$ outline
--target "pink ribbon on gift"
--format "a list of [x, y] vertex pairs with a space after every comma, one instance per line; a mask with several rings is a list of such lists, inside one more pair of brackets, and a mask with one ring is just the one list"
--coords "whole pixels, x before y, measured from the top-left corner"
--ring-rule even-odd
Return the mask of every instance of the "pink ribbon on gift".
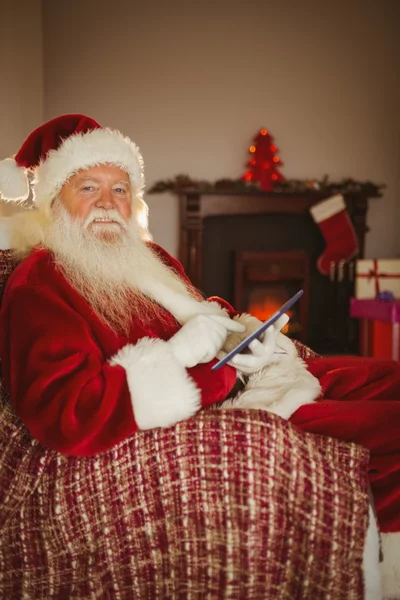
[[357, 273], [356, 277], [364, 278], [368, 278], [368, 281], [371, 281], [372, 278], [374, 278], [375, 288], [375, 293], [377, 296], [380, 292], [380, 278], [384, 279], [385, 278], [400, 278], [400, 274], [388, 273], [380, 273], [378, 269], [378, 260], [373, 258], [373, 268], [368, 271], [368, 273]]

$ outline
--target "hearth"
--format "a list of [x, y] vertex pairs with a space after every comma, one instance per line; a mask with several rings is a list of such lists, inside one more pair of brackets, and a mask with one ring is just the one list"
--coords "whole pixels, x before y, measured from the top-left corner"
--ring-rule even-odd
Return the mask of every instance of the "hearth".
[[[193, 283], [208, 296], [217, 295], [223, 297], [240, 310], [256, 314], [261, 320], [301, 288], [305, 290], [304, 296], [293, 310], [288, 335], [302, 341], [321, 353], [356, 352], [358, 347], [356, 324], [348, 319], [349, 300], [354, 288], [352, 265], [332, 265], [331, 277], [320, 275], [315, 264], [325, 245], [323, 237], [309, 214], [309, 207], [327, 197], [316, 192], [306, 194], [252, 193], [246, 194], [224, 193], [202, 194], [197, 191], [186, 190], [180, 193], [181, 217], [180, 259]], [[352, 194], [344, 198], [359, 240], [361, 258], [363, 254], [366, 227], [367, 198], [363, 195]]]
[[234, 305], [237, 309], [251, 314], [264, 321], [274, 313], [300, 289], [304, 290], [303, 298], [289, 311], [290, 320], [284, 331], [291, 337], [302, 341], [307, 338], [309, 290], [310, 255], [304, 251], [275, 252], [237, 252], [235, 260], [234, 289]]

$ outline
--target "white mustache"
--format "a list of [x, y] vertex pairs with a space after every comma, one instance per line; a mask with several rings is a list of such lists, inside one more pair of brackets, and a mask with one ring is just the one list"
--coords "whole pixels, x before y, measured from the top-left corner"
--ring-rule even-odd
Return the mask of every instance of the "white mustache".
[[116, 209], [107, 209], [109, 210], [99, 208], [95, 208], [91, 210], [88, 216], [84, 222], [84, 228], [87, 229], [89, 225], [93, 223], [97, 219], [106, 219], [114, 222], [118, 224], [125, 230], [127, 229], [127, 225], [119, 213]]

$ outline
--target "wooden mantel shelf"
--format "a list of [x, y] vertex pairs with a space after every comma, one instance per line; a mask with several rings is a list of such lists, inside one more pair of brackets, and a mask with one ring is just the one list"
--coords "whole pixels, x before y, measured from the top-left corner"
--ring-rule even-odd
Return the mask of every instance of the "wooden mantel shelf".
[[[302, 193], [254, 192], [218, 191], [207, 192], [195, 189], [188, 188], [179, 192], [180, 206], [180, 233], [179, 258], [192, 282], [201, 289], [202, 251], [202, 237], [205, 219], [220, 216], [276, 214], [298, 214], [307, 213], [312, 206], [320, 201], [330, 196], [325, 192], [313, 191]], [[359, 256], [363, 257], [364, 251], [365, 235], [368, 230], [366, 224], [366, 217], [369, 197], [364, 193], [355, 192], [345, 194], [344, 197], [349, 214], [358, 236], [360, 249]]]

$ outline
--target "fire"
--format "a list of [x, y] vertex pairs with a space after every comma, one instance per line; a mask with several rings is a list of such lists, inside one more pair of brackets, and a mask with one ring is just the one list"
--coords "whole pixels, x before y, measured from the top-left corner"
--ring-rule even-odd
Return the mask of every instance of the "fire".
[[[257, 318], [261, 321], [265, 321], [276, 312], [278, 311], [280, 307], [284, 304], [285, 300], [280, 303], [274, 298], [269, 298], [264, 296], [263, 298], [251, 298], [250, 300], [248, 312]], [[282, 330], [283, 333], [287, 333], [289, 329], [289, 324], [287, 324]], [[290, 310], [286, 312], [290, 318], [294, 312]]]

